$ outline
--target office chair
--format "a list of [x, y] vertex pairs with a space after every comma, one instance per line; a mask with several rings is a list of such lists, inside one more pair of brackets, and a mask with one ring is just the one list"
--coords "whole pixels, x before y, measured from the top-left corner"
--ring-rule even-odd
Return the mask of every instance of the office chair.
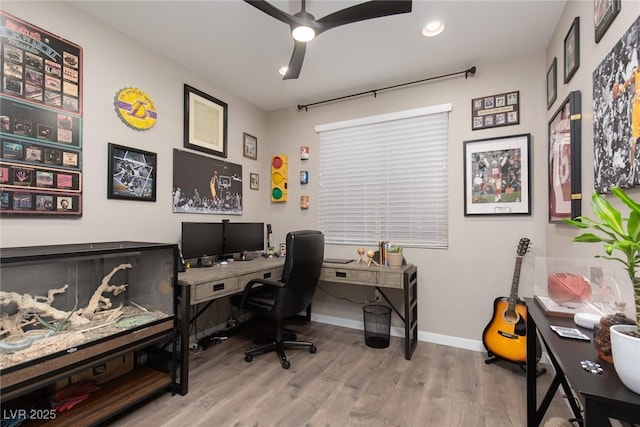
[[314, 353], [318, 350], [311, 342], [288, 340], [283, 327], [284, 319], [296, 315], [302, 311], [311, 303], [320, 275], [324, 254], [324, 236], [320, 231], [304, 230], [287, 233], [286, 241], [286, 256], [281, 280], [255, 279], [246, 284], [243, 294], [232, 297], [232, 303], [242, 309], [251, 310], [257, 314], [275, 318], [276, 322], [275, 341], [245, 350], [245, 361], [251, 362], [254, 356], [275, 350], [284, 369], [289, 369], [291, 363], [287, 360], [284, 349], [308, 349], [310, 353]]

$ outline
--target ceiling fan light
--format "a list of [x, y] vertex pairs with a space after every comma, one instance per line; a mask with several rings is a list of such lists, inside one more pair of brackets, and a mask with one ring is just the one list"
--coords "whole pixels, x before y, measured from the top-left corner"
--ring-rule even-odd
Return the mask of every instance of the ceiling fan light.
[[294, 39], [300, 42], [307, 42], [312, 40], [315, 36], [315, 32], [312, 27], [304, 26], [298, 26], [292, 30], [292, 35]]
[[288, 70], [288, 68], [287, 66], [283, 66], [278, 69], [278, 73], [283, 76], [285, 76]]
[[423, 36], [428, 37], [432, 37], [436, 36], [440, 34], [444, 31], [445, 27], [444, 24], [438, 21], [432, 21], [425, 25], [422, 31]]

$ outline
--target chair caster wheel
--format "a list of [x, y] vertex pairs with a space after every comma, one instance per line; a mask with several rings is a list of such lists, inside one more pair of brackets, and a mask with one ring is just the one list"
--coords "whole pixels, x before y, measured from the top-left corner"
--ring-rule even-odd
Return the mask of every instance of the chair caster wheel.
[[310, 354], [311, 353], [315, 353], [317, 352], [317, 348], [315, 346], [311, 346], [309, 349]]
[[245, 360], [247, 362], [252, 362], [253, 358], [251, 355], [245, 355], [244, 361]]
[[285, 369], [289, 369], [290, 367], [290, 362], [288, 361], [283, 361], [282, 363], [282, 367]]

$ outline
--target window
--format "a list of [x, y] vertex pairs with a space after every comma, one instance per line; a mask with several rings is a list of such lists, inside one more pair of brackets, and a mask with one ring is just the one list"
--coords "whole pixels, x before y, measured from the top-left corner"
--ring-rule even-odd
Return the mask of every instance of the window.
[[451, 104], [437, 106], [317, 126], [316, 131], [320, 136], [319, 163], [319, 224], [327, 243], [371, 246], [382, 240], [409, 247], [448, 248], [448, 197], [449, 189], [447, 176], [448, 114]]

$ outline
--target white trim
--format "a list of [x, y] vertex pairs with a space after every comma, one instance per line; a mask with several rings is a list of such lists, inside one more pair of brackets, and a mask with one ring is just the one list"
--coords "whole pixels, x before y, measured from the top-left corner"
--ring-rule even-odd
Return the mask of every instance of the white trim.
[[[460, 348], [480, 352], [486, 351], [481, 341], [467, 339], [450, 336], [418, 331], [418, 340], [420, 341]], [[364, 322], [336, 317], [316, 314], [312, 313], [311, 320], [316, 322], [360, 330], [364, 330]], [[391, 336], [404, 338], [404, 328], [392, 326], [390, 332]]]
[[315, 130], [316, 133], [326, 131], [371, 124], [389, 121], [409, 118], [445, 112], [450, 112], [452, 109], [452, 103], [447, 103], [438, 105], [402, 111], [385, 114], [366, 117], [344, 121], [318, 125], [316, 125]]

